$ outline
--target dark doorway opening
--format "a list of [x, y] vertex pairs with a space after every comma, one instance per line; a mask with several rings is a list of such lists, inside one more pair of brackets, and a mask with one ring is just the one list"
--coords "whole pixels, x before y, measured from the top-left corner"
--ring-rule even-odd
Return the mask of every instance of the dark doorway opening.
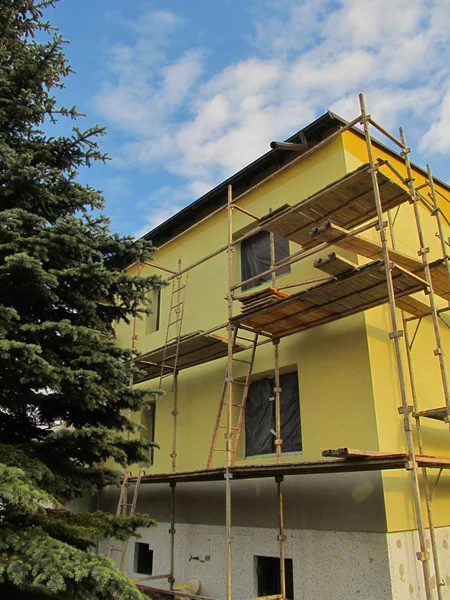
[[[257, 578], [258, 596], [267, 596], [280, 594], [281, 590], [280, 558], [257, 556], [256, 558]], [[293, 581], [293, 563], [292, 559], [285, 559], [286, 598], [289, 600], [294, 600]]]
[[135, 547], [135, 572], [148, 575], [152, 575], [153, 571], [153, 550], [149, 549], [149, 544], [145, 543], [136, 542]]

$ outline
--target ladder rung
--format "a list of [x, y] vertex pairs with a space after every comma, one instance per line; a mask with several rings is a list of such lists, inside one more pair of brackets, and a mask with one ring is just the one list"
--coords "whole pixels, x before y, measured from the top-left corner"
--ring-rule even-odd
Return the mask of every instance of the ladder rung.
[[[219, 425], [218, 428], [227, 429], [227, 426], [225, 426]], [[236, 430], [239, 428], [237, 427], [231, 427], [230, 429]]]
[[183, 285], [178, 288], [176, 289], [173, 289], [173, 292], [172, 290], [173, 294], [174, 294], [180, 291], [186, 287], [186, 285]]
[[246, 382], [236, 381], [237, 380], [233, 380], [230, 382], [238, 385], [246, 386], [247, 384]]
[[181, 318], [180, 318], [176, 319], [176, 320], [169, 323], [168, 322], [168, 327], [169, 327], [179, 322], [180, 320], [181, 322]]
[[242, 408], [243, 405], [232, 404], [231, 406], [233, 407]]
[[183, 300], [182, 302], [180, 302], [172, 306], [172, 310], [183, 304]]
[[161, 379], [164, 378], [168, 377], [172, 375], [173, 375], [174, 371], [170, 371], [172, 372], [164, 373], [160, 376]]
[[251, 364], [251, 361], [250, 361], [236, 358], [232, 358], [233, 361], [241, 362], [242, 363]]
[[214, 452], [227, 452], [227, 450], [225, 449], [214, 448]]

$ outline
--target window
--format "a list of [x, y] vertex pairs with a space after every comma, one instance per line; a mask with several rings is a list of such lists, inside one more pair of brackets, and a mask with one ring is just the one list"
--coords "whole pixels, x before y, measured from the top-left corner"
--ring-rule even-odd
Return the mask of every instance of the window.
[[[256, 234], [242, 241], [241, 246], [241, 281], [244, 281], [269, 269], [271, 265], [270, 240], [270, 233], [264, 231]], [[275, 260], [277, 262], [289, 256], [289, 241], [277, 234], [274, 234]], [[242, 286], [243, 290], [249, 289], [272, 279], [270, 274], [262, 277]], [[290, 266], [286, 265], [277, 270], [275, 274], [279, 275], [290, 272]]]
[[[257, 584], [257, 596], [270, 596], [280, 594], [281, 590], [280, 558], [259, 556], [256, 556]], [[285, 559], [285, 572], [286, 594], [286, 600], [294, 600], [293, 585], [293, 563], [292, 559]]]
[[[275, 414], [274, 377], [253, 381], [250, 386], [245, 409], [245, 457], [265, 454], [271, 454], [275, 452]], [[298, 379], [297, 371], [280, 375], [281, 399], [280, 405], [282, 452], [293, 452], [302, 450]]]
[[151, 302], [150, 307], [152, 312], [146, 316], [145, 323], [145, 334], [147, 335], [155, 332], [159, 330], [160, 324], [160, 312], [161, 290], [149, 292], [148, 297]]
[[134, 568], [134, 572], [147, 575], [152, 575], [153, 571], [153, 550], [149, 549], [149, 544], [145, 543], [137, 542], [135, 543]]
[[[141, 423], [146, 429], [141, 430], [141, 439], [146, 441], [155, 442], [155, 414], [156, 406], [154, 402], [148, 405], [142, 412]], [[149, 451], [149, 463], [152, 465], [154, 462], [154, 448], [152, 447]]]

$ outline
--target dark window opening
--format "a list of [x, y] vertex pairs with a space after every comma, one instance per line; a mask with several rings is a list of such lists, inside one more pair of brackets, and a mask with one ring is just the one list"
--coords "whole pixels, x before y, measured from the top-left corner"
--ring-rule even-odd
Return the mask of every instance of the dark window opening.
[[146, 543], [136, 542], [135, 547], [135, 572], [142, 574], [152, 575], [153, 571], [153, 550], [149, 549], [149, 544]]
[[[257, 580], [257, 592], [258, 596], [266, 596], [277, 595], [281, 593], [280, 558], [256, 556]], [[293, 571], [293, 563], [292, 559], [285, 559], [285, 568], [286, 600], [294, 600]]]
[[[143, 410], [141, 420], [141, 424], [146, 428], [141, 431], [141, 439], [150, 442], [155, 442], [155, 428], [156, 406], [154, 402], [147, 405], [147, 407]], [[151, 447], [149, 451], [149, 461], [150, 465], [154, 465], [154, 447]]]
[[160, 316], [161, 294], [161, 290], [150, 292], [149, 297], [151, 302], [150, 307], [151, 313], [146, 316], [146, 322], [145, 331], [146, 335], [159, 331], [160, 325]]
[[[270, 237], [270, 233], [264, 231], [256, 234], [242, 241], [241, 246], [241, 281], [245, 281], [271, 268]], [[274, 236], [275, 263], [290, 256], [289, 245], [289, 241], [275, 233]], [[249, 289], [263, 283], [271, 280], [271, 274], [266, 274], [257, 279], [242, 286], [243, 290]], [[279, 275], [290, 272], [290, 265], [286, 265], [277, 269], [276, 274]]]
[[[253, 381], [250, 385], [245, 408], [245, 457], [254, 456], [264, 454], [271, 454], [275, 452], [275, 410], [274, 377]], [[298, 379], [297, 371], [280, 375], [281, 398], [280, 403], [281, 437], [283, 443], [281, 447], [282, 452], [297, 452], [302, 450]]]

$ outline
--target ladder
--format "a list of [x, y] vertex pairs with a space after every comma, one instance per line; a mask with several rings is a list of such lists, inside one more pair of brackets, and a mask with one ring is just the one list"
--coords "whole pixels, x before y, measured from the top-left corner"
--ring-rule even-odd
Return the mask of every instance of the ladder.
[[[231, 440], [232, 464], [235, 465], [240, 437], [245, 415], [245, 408], [249, 390], [258, 340], [258, 332], [249, 329], [245, 329], [252, 337], [252, 339], [239, 335], [239, 326], [235, 326], [233, 334], [233, 342], [232, 347], [233, 351], [232, 362], [236, 362], [246, 364], [247, 370], [244, 379], [237, 380], [233, 378], [232, 373], [228, 375], [228, 367], [225, 375], [220, 402], [215, 424], [210, 450], [207, 463], [207, 469], [211, 468], [214, 457], [216, 452], [226, 452], [226, 447], [227, 425], [222, 423], [226, 422], [228, 405], [228, 385], [232, 385], [240, 391], [232, 395], [235, 400], [232, 404], [232, 408], [237, 410], [233, 411], [233, 416], [231, 428]], [[234, 357], [236, 346], [238, 340], [242, 340], [250, 344], [247, 349], [250, 349], [250, 359], [246, 360]], [[219, 435], [220, 430], [224, 430], [223, 444]], [[242, 351], [241, 347], [238, 351]]]
[[[124, 516], [134, 516], [142, 477], [145, 473], [145, 471], [139, 470], [131, 503], [127, 503], [127, 492], [130, 484], [129, 480], [131, 473], [126, 469], [121, 487], [116, 516], [126, 515]], [[114, 551], [120, 552], [119, 570], [122, 571], [124, 570], [126, 556], [128, 545], [128, 540], [118, 540], [113, 537], [111, 537], [108, 548], [107, 556], [111, 558]]]
[[184, 312], [188, 276], [188, 272], [176, 276], [172, 281], [172, 285], [171, 296], [165, 341], [163, 352], [159, 385], [160, 388], [163, 378], [176, 373], [177, 369], [180, 341]]

